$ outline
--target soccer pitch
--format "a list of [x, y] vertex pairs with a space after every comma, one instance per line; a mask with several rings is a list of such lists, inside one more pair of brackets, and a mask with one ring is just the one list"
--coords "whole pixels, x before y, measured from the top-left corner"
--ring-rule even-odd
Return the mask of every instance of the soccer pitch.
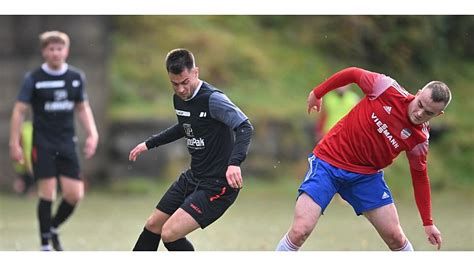
[[[272, 251], [291, 224], [296, 193], [299, 181], [293, 179], [285, 181], [266, 182], [247, 180], [236, 202], [219, 220], [204, 230], [199, 229], [188, 236], [198, 251]], [[131, 250], [147, 218], [171, 181], [161, 182], [152, 193], [115, 193], [93, 190], [88, 192], [85, 198], [71, 220], [67, 221], [60, 231], [63, 244], [66, 250], [83, 251], [127, 251]], [[335, 196], [316, 228], [301, 250], [344, 251], [388, 250], [383, 242], [367, 220], [361, 216], [357, 217], [350, 206]], [[442, 233], [443, 241], [442, 250], [474, 250], [474, 198], [470, 193], [464, 194], [446, 190], [438, 193], [433, 193], [433, 213], [436, 224]], [[23, 198], [9, 194], [0, 194], [0, 250], [34, 251], [39, 249], [38, 224], [36, 218], [36, 207], [37, 201], [35, 197]], [[428, 245], [412, 194], [398, 197], [395, 191], [394, 196], [403, 228], [416, 250], [433, 251], [435, 247]], [[158, 250], [165, 250], [161, 243]]]

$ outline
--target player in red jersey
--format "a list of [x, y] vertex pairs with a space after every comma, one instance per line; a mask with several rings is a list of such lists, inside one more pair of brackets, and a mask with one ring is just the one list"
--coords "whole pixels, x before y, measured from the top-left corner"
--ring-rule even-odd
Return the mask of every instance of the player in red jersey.
[[402, 230], [391, 193], [383, 178], [383, 168], [387, 167], [400, 152], [405, 151], [409, 162], [416, 203], [420, 214], [428, 241], [440, 249], [442, 241], [441, 234], [434, 224], [431, 215], [431, 204], [430, 187], [426, 163], [429, 133], [428, 120], [443, 114], [451, 99], [450, 89], [443, 83], [438, 81], [432, 81], [419, 90], [416, 95], [411, 95], [390, 77], [351, 66], [335, 74], [312, 90], [308, 97], [308, 113], [314, 110], [320, 111], [322, 104], [322, 97], [329, 91], [351, 83], [356, 83], [366, 95], [349, 113], [338, 122], [318, 144], [308, 158], [309, 168], [304, 180], [300, 186], [293, 223], [290, 229], [277, 246], [277, 250], [298, 250], [313, 230], [319, 218], [336, 192], [353, 207], [357, 215], [363, 214], [372, 224], [391, 250], [410, 251], [414, 249]]

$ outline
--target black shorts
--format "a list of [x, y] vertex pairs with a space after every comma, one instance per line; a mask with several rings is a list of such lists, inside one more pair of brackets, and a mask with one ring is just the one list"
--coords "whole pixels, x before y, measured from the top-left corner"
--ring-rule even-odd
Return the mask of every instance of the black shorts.
[[227, 209], [232, 205], [238, 196], [239, 190], [229, 186], [225, 178], [206, 178], [202, 179], [194, 178], [190, 169], [181, 174], [179, 178], [173, 183], [156, 206], [157, 209], [167, 214], [171, 215], [179, 208], [181, 208], [191, 215], [198, 223], [201, 228], [205, 228], [222, 216]]
[[36, 180], [52, 177], [66, 176], [75, 179], [81, 180], [80, 175], [80, 169], [79, 160], [75, 149], [71, 149], [66, 151], [59, 151], [54, 149], [34, 146], [32, 152], [32, 161], [34, 176]]

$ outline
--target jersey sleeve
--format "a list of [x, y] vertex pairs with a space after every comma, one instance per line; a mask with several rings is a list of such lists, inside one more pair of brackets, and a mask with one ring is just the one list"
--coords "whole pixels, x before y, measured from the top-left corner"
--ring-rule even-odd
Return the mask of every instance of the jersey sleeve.
[[145, 140], [145, 144], [148, 150], [159, 146], [164, 145], [184, 137], [184, 132], [181, 126], [178, 123], [168, 128], [157, 134], [153, 135], [152, 136]]
[[427, 172], [427, 168], [426, 161], [428, 149], [428, 140], [416, 146], [411, 151], [407, 151], [406, 154], [409, 162], [413, 188], [414, 188], [414, 193], [416, 204], [422, 220], [424, 226], [431, 225], [433, 224], [433, 221], [431, 211], [431, 198], [430, 183], [429, 178]]
[[80, 72], [79, 73], [79, 81], [78, 79], [79, 85], [79, 92], [76, 97], [75, 102], [82, 102], [88, 100], [88, 96], [86, 92], [86, 79], [85, 75], [82, 71]]
[[27, 73], [24, 78], [21, 86], [20, 91], [18, 95], [17, 100], [23, 102], [27, 103], [31, 103], [31, 100], [33, 95], [34, 85], [34, 81], [32, 76], [31, 73]]
[[379, 73], [373, 72], [368, 71], [360, 68], [354, 67], [349, 67], [338, 72], [333, 75], [328, 79], [313, 89], [314, 94], [318, 98], [322, 98], [326, 93], [339, 87], [347, 85], [351, 83], [356, 83], [362, 90], [370, 99], [375, 99], [393, 84], [394, 80], [389, 77]]
[[249, 118], [232, 102], [230, 100], [226, 95], [220, 92], [215, 92], [210, 95], [209, 101], [209, 109], [211, 117], [225, 124], [234, 130], [241, 124]]

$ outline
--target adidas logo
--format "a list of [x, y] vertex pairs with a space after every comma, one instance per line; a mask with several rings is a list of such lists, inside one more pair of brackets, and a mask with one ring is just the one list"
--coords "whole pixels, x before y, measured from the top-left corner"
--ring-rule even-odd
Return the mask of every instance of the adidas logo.
[[382, 199], [386, 199], [390, 197], [388, 194], [389, 193], [384, 192], [382, 196]]
[[206, 117], [207, 116], [207, 112], [200, 112], [199, 118], [200, 117]]
[[383, 106], [383, 109], [389, 114], [391, 114], [391, 111], [392, 107], [390, 106]]

